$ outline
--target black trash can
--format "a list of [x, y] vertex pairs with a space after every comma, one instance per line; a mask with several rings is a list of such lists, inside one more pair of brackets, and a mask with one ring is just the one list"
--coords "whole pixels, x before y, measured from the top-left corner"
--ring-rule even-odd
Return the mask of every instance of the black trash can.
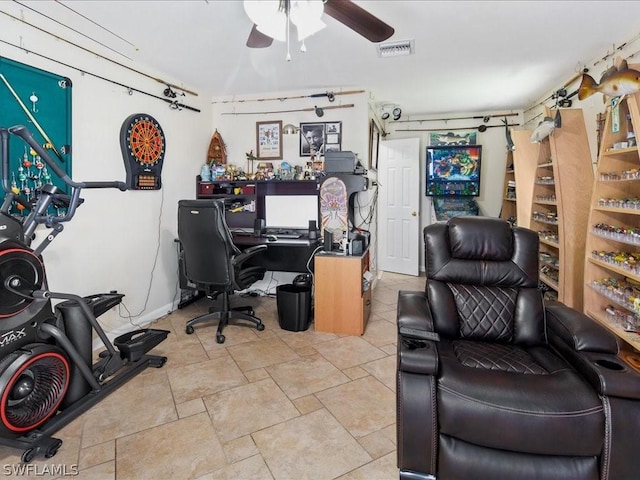
[[307, 330], [310, 324], [311, 308], [311, 287], [288, 284], [277, 286], [276, 290], [278, 317], [279, 325], [282, 329], [295, 332]]

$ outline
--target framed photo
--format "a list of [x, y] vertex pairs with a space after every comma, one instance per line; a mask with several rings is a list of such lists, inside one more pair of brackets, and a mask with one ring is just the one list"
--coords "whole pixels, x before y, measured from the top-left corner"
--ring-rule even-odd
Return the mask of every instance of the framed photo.
[[267, 122], [256, 122], [257, 149], [257, 153], [256, 157], [259, 159], [267, 159], [278, 160], [283, 158], [282, 143], [282, 121], [269, 121]]
[[377, 169], [378, 161], [378, 153], [380, 138], [380, 131], [378, 126], [374, 119], [370, 119], [369, 142], [369, 156], [368, 169]]
[[341, 149], [342, 122], [331, 122], [329, 123], [325, 123], [325, 152], [330, 151], [340, 151]]
[[341, 151], [342, 126], [342, 122], [331, 122], [321, 123], [316, 122], [312, 123], [300, 123], [300, 156], [311, 156], [312, 152], [321, 155], [328, 151]]

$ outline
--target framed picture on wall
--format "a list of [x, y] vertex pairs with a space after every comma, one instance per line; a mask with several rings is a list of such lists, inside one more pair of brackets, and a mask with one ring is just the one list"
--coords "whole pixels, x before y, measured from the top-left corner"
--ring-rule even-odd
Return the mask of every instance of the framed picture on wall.
[[282, 121], [268, 121], [263, 122], [256, 122], [257, 159], [273, 159], [277, 160], [283, 158], [282, 145]]
[[342, 130], [341, 132], [342, 122], [331, 122], [325, 124], [325, 152], [330, 151], [341, 151], [341, 138]]
[[342, 126], [342, 122], [329, 122], [321, 123], [315, 122], [313, 123], [300, 123], [300, 156], [311, 156], [312, 151], [317, 154], [322, 155], [328, 151], [341, 151]]
[[324, 154], [325, 134], [325, 123], [300, 123], [300, 156], [311, 156], [312, 152], [318, 154]]

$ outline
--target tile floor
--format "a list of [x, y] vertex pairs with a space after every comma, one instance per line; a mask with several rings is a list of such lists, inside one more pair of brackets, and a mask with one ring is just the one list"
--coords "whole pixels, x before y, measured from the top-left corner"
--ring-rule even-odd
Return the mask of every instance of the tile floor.
[[[363, 337], [315, 333], [312, 325], [306, 332], [289, 332], [278, 328], [275, 298], [233, 298], [233, 304], [251, 303], [267, 327], [263, 332], [243, 327], [227, 327], [225, 344], [216, 344], [214, 327], [198, 326], [194, 335], [184, 333], [185, 321], [206, 311], [208, 301], [202, 300], [159, 320], [154, 327], [171, 330], [170, 336], [151, 352], [169, 357], [162, 369], [149, 368], [56, 434], [65, 443], [53, 459], [36, 458], [33, 469], [19, 478], [54, 477], [55, 468], [64, 465], [67, 471], [80, 470], [75, 478], [96, 480], [161, 479], [299, 480], [303, 479], [380, 480], [397, 479], [395, 433], [396, 303], [398, 289], [423, 290], [424, 278], [385, 273], [374, 288], [372, 312]], [[0, 446], [1, 475], [11, 476], [11, 465], [20, 464], [20, 451]]]

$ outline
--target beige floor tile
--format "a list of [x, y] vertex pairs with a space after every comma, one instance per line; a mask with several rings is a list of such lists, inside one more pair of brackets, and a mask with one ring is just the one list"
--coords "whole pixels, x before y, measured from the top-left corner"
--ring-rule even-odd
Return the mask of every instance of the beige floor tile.
[[188, 365], [167, 371], [167, 373], [173, 394], [176, 403], [181, 403], [247, 383], [246, 379], [231, 357], [225, 356], [203, 362]]
[[252, 435], [275, 480], [298, 480], [302, 479], [325, 480], [333, 479], [365, 464], [372, 460], [367, 453], [340, 424], [326, 410], [322, 409], [257, 432]]
[[252, 480], [273, 480], [273, 477], [263, 459], [260, 455], [255, 455], [251, 457], [219, 470], [213, 473], [210, 480], [239, 480], [243, 479]]
[[112, 460], [108, 462], [85, 469], [81, 470], [77, 476], [67, 477], [61, 477], [64, 478], [72, 478], [75, 480], [116, 480], [115, 461]]
[[269, 366], [266, 369], [271, 376], [278, 384], [290, 399], [295, 399], [332, 387], [349, 381], [349, 378], [333, 365], [317, 353], [313, 356], [309, 356], [290, 361]]
[[[85, 469], [115, 460], [115, 440], [112, 440], [83, 449], [80, 452], [79, 465], [80, 469]], [[56, 456], [56, 461], [60, 460]]]
[[155, 355], [166, 356], [168, 360], [163, 368], [172, 369], [184, 365], [201, 362], [209, 359], [206, 352], [198, 338], [194, 335], [187, 336], [179, 339], [175, 336], [169, 335], [167, 339], [159, 345], [153, 349], [152, 353]]
[[386, 356], [386, 354], [363, 339], [356, 336], [345, 336], [345, 337], [315, 345], [314, 348], [325, 358], [339, 369], [344, 369], [356, 366]]
[[397, 361], [395, 356], [388, 356], [368, 363], [363, 365], [362, 368], [380, 381], [391, 390], [395, 392], [396, 388], [396, 375]]
[[222, 443], [224, 443], [300, 415], [299, 412], [272, 379], [266, 379], [228, 390], [203, 398], [216, 432]]
[[338, 478], [337, 480], [396, 480], [399, 476], [399, 471], [396, 465], [396, 457], [395, 453], [391, 453]]
[[250, 435], [246, 435], [246, 436], [235, 439], [223, 445], [223, 449], [227, 458], [228, 462], [232, 464], [256, 455], [259, 455], [259, 451], [253, 439]]
[[394, 323], [388, 321], [377, 314], [376, 319], [372, 321], [370, 320], [364, 333], [363, 338], [373, 345], [379, 347], [397, 342], [397, 328], [394, 317]]
[[310, 395], [293, 400], [292, 401], [301, 414], [304, 415], [323, 408], [323, 406], [319, 400], [313, 395]]
[[116, 472], [118, 480], [126, 480], [191, 479], [219, 469], [227, 465], [224, 453], [206, 412], [118, 439], [116, 443]]
[[394, 393], [375, 378], [369, 376], [315, 394], [323, 404], [348, 431], [356, 438], [362, 437], [393, 424], [396, 420], [395, 397]]
[[245, 371], [267, 366], [300, 358], [291, 348], [278, 337], [274, 337], [267, 339], [244, 343], [228, 347], [229, 352], [238, 365], [241, 371]]
[[174, 401], [166, 374], [168, 370], [164, 374], [152, 375], [139, 375], [112, 393], [82, 416], [82, 447], [84, 448], [111, 440], [159, 425], [176, 420], [177, 416]]

